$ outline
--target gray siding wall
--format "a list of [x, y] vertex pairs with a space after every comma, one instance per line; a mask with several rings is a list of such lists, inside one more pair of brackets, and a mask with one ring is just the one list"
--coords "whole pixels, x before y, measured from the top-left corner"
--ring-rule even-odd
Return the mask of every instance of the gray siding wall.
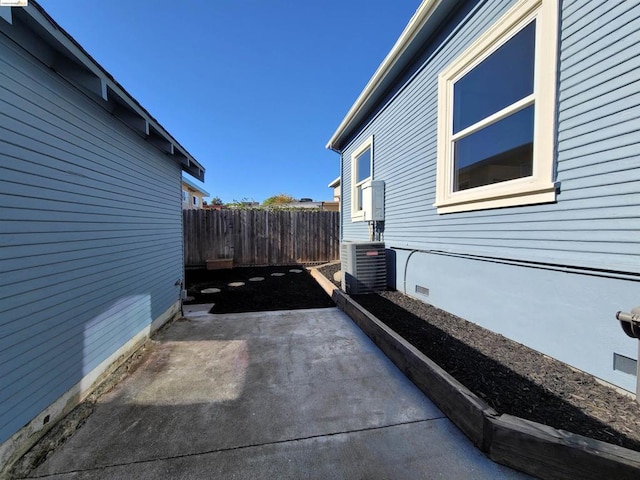
[[0, 444], [178, 301], [181, 287], [173, 285], [183, 272], [181, 192], [180, 167], [72, 86], [0, 33], [0, 382]]
[[386, 242], [394, 246], [448, 251], [608, 269], [640, 273], [640, 243], [637, 238], [640, 227], [640, 169], [638, 165], [638, 137], [640, 109], [638, 86], [640, 79], [640, 7], [637, 2], [565, 0], [562, 4], [562, 24], [560, 52], [557, 179], [562, 184], [557, 203], [438, 216], [434, 207], [436, 168], [437, 75], [515, 2], [505, 0], [480, 3], [460, 29], [430, 58], [425, 66], [350, 144], [343, 154], [343, 239], [367, 239], [367, 228], [365, 223], [352, 223], [350, 217], [351, 193], [350, 154], [366, 137], [374, 134], [374, 179], [386, 181]]
[[[557, 179], [562, 187], [556, 203], [441, 215], [434, 209], [436, 173], [437, 74], [452, 61], [515, 2], [482, 0], [418, 71], [352, 140], [342, 155], [343, 214], [342, 240], [367, 240], [366, 222], [352, 223], [350, 217], [351, 193], [350, 154], [367, 136], [374, 135], [374, 179], [386, 182], [386, 221], [385, 242], [390, 249], [391, 283], [399, 290], [486, 327], [633, 392], [637, 380], [631, 375], [613, 370], [613, 353], [637, 359], [638, 342], [625, 336], [614, 318], [616, 310], [628, 310], [637, 305], [640, 267], [640, 53], [640, 5], [637, 1], [565, 0], [561, 2], [561, 21], [557, 126]], [[417, 285], [430, 289], [428, 297], [417, 293]], [[472, 258], [476, 255], [498, 259], [490, 262]], [[537, 262], [561, 267], [540, 267]], [[535, 263], [528, 266], [517, 260]]]

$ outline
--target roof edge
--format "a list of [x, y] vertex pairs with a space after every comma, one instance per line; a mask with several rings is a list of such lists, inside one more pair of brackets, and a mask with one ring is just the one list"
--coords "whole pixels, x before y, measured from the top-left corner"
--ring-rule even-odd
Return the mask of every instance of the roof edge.
[[183, 183], [190, 187], [194, 190], [198, 192], [203, 194], [204, 197], [210, 197], [211, 195], [205, 190], [201, 187], [197, 185], [193, 182], [183, 176], [182, 177], [182, 183]]
[[443, 0], [423, 0], [416, 12], [412, 17], [391, 50], [379, 66], [326, 145], [325, 148], [337, 151], [336, 144], [340, 138], [349, 128], [356, 118], [363, 110], [367, 105], [383, 82], [428, 21], [434, 13]]
[[120, 103], [126, 107], [127, 112], [140, 119], [143, 123], [137, 122], [139, 133], [146, 137], [152, 136], [157, 136], [164, 142], [161, 149], [177, 163], [181, 165], [182, 170], [200, 180], [204, 179], [204, 167], [121, 85], [117, 82], [113, 76], [108, 72], [65, 30], [55, 21], [37, 1], [31, 0], [26, 7], [9, 7], [13, 9], [18, 9], [31, 19], [47, 34], [43, 37], [39, 35], [42, 41], [46, 42], [56, 50], [63, 51], [72, 58], [78, 61], [100, 81], [101, 85], [97, 97], [102, 99], [106, 104], [115, 96]]

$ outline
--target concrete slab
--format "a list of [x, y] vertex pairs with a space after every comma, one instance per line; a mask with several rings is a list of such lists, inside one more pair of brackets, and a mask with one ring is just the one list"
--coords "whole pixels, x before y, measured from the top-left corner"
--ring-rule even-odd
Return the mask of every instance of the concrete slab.
[[186, 317], [158, 334], [154, 351], [132, 375], [101, 400], [95, 412], [73, 437], [33, 473], [37, 476], [52, 475], [56, 478], [217, 478], [422, 478], [442, 475], [449, 478], [521, 478], [518, 474], [485, 458], [416, 387], [407, 380], [342, 311], [335, 309], [299, 310], [287, 312], [211, 315], [204, 309], [191, 308]]
[[432, 478], [481, 480], [486, 479], [519, 478], [518, 474], [512, 474], [497, 464], [487, 464], [486, 458], [477, 450], [468, 448], [466, 439], [448, 420], [439, 419], [381, 428], [248, 447], [141, 463], [122, 465], [57, 475], [47, 478], [61, 480], [87, 480], [97, 478], [105, 480], [127, 479], [148, 480], [162, 478], [198, 479], [206, 478], [235, 479], [239, 480], [260, 478], [325, 480], [330, 479], [423, 479]]
[[218, 288], [206, 288], [208, 289], [204, 289], [199, 293], [206, 294], [210, 294], [219, 293], [222, 291]]

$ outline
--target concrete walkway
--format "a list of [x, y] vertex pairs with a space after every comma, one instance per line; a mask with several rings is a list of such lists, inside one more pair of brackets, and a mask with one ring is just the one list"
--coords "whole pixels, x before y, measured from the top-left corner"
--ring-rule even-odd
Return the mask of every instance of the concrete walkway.
[[192, 479], [214, 478], [231, 479], [270, 478], [287, 479], [412, 479], [427, 478], [486, 479], [529, 478], [486, 459], [428, 399], [396, 369], [343, 312], [333, 308], [284, 312], [208, 315], [203, 307], [195, 306], [185, 319], [175, 323], [158, 335], [156, 347], [140, 368], [101, 400], [96, 410], [70, 440], [33, 473], [33, 477], [64, 479], [148, 479], [169, 478]]

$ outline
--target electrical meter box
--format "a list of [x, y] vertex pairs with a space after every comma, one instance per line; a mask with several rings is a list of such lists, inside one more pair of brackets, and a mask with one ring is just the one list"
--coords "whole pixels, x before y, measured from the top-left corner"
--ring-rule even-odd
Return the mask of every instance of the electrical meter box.
[[372, 181], [367, 184], [363, 185], [362, 192], [362, 201], [364, 217], [364, 221], [384, 221], [385, 211], [384, 205], [385, 189], [385, 185], [384, 181], [379, 180], [377, 181]]

